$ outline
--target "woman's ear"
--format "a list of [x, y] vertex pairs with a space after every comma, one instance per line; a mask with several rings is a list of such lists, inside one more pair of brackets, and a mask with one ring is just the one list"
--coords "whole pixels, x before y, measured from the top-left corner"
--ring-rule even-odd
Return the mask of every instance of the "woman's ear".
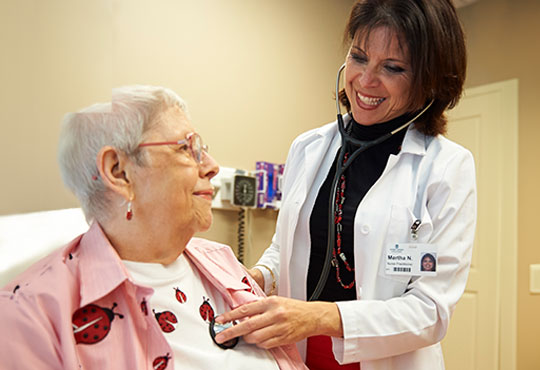
[[112, 191], [120, 195], [127, 200], [131, 200], [133, 192], [131, 178], [131, 162], [126, 154], [111, 146], [104, 146], [98, 153], [96, 160], [96, 164], [101, 178], [106, 187]]

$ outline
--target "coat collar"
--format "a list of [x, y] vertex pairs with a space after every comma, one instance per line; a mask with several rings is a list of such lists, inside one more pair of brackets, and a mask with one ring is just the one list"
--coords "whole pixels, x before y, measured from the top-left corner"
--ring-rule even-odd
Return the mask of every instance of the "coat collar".
[[407, 153], [419, 155], [424, 156], [426, 153], [426, 149], [433, 137], [429, 137], [422, 133], [417, 130], [414, 125], [410, 125], [407, 130], [405, 137], [403, 141], [401, 153]]
[[[333, 160], [341, 145], [341, 137], [338, 130], [337, 120], [321, 127], [306, 132], [298, 137], [294, 144], [301, 150], [303, 154], [299, 161], [294, 164], [298, 175], [303, 177], [304, 181], [299, 194], [299, 199], [305, 200], [306, 195], [312, 185], [317, 174], [320, 170], [326, 156], [329, 156]], [[425, 135], [416, 130], [412, 124], [407, 129], [400, 153], [396, 156], [392, 155], [390, 156], [387, 168], [393, 167], [399, 160], [403, 154], [410, 154], [424, 156], [426, 153], [426, 148], [432, 138]], [[352, 118], [348, 113], [343, 118], [346, 125], [350, 123]], [[303, 201], [298, 204], [301, 205]]]
[[[298, 144], [302, 145], [307, 148], [309, 146], [316, 143], [320, 144], [321, 143], [317, 140], [326, 139], [324, 143], [329, 144], [332, 138], [339, 135], [337, 121], [335, 121], [318, 128], [309, 131], [303, 134], [299, 137]], [[430, 138], [424, 134], [415, 129], [414, 124], [411, 124], [407, 129], [402, 148], [402, 151], [407, 153], [424, 155]], [[345, 114], [343, 118], [345, 125], [349, 124], [352, 118], [349, 114]]]
[[[335, 156], [335, 152], [341, 146], [341, 141], [338, 129], [337, 120], [318, 128], [307, 132], [299, 137], [298, 145], [303, 146], [305, 159], [304, 163], [306, 184], [311, 184], [315, 175], [319, 169], [323, 157], [327, 155]], [[401, 153], [407, 153], [425, 156], [427, 146], [431, 139], [414, 128], [414, 123], [407, 128], [406, 136], [403, 141]], [[346, 125], [350, 123], [352, 117], [347, 113], [343, 118]]]
[[341, 140], [338, 131], [337, 120], [314, 130], [309, 131], [300, 137], [298, 144], [304, 147], [303, 154], [305, 159], [301, 162], [304, 169], [304, 182], [305, 186], [304, 191], [307, 191], [313, 182], [320, 168], [323, 163], [324, 157], [329, 156], [333, 159], [335, 156], [337, 151], [341, 144]]

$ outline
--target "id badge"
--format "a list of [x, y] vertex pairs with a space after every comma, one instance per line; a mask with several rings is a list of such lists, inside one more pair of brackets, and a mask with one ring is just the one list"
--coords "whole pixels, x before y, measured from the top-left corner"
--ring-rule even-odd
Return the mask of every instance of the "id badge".
[[436, 276], [437, 272], [437, 248], [434, 244], [418, 243], [395, 243], [387, 247], [385, 258], [385, 271], [387, 275], [429, 276]]

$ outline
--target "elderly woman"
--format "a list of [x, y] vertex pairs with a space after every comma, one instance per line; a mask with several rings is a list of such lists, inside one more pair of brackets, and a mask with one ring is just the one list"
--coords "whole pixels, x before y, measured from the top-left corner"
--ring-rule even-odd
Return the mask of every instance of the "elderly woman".
[[155, 87], [136, 86], [113, 90], [112, 103], [98, 104], [65, 117], [60, 138], [59, 160], [64, 182], [77, 196], [91, 225], [87, 232], [33, 266], [0, 292], [0, 325], [4, 334], [0, 338], [0, 368], [67, 369], [227, 369], [305, 369], [295, 346], [284, 346], [267, 351], [237, 339], [219, 345], [213, 338], [219, 327], [214, 324], [214, 316], [264, 295], [237, 261], [229, 247], [195, 237], [194, 233], [207, 230], [212, 222], [211, 204], [213, 192], [210, 179], [218, 173], [218, 166], [193, 128], [183, 101], [171, 90]]

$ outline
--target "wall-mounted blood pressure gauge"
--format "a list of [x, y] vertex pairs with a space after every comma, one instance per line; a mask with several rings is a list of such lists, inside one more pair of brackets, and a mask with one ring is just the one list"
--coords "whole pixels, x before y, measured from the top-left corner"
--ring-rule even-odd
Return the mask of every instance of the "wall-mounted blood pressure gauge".
[[235, 175], [233, 181], [233, 194], [232, 201], [233, 205], [244, 207], [255, 207], [256, 203], [256, 178], [251, 176]]

